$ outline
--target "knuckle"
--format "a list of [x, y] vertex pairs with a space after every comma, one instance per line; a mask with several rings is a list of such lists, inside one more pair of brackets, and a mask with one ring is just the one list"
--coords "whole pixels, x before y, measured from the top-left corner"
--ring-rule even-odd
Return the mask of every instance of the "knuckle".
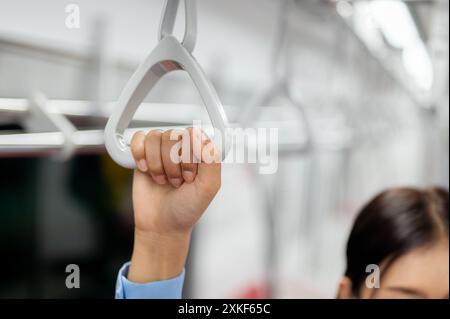
[[162, 132], [158, 130], [153, 130], [149, 132], [148, 132], [146, 136], [146, 141], [151, 141], [156, 140], [161, 138]]
[[138, 132], [136, 132], [133, 136], [131, 140], [131, 143], [132, 145], [135, 144], [141, 140], [142, 136], [142, 132], [140, 131]]
[[136, 153], [140, 151], [141, 150], [142, 134], [141, 132], [138, 132], [134, 134], [131, 141], [131, 145], [130, 146], [133, 153]]
[[167, 175], [173, 177], [180, 175], [180, 171], [181, 171], [180, 167], [176, 164], [172, 162], [170, 158], [167, 158], [167, 159], [163, 161], [164, 169]]
[[150, 170], [155, 173], [161, 173], [163, 172], [163, 168], [161, 160], [157, 160], [156, 158], [148, 158], [148, 165]]
[[171, 139], [170, 138], [172, 130], [167, 130], [161, 133], [161, 137], [163, 141], [167, 141]]

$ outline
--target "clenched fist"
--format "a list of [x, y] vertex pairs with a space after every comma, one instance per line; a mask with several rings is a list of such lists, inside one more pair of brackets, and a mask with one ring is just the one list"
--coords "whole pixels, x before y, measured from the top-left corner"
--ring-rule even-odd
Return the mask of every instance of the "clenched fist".
[[132, 152], [138, 168], [134, 173], [133, 190], [133, 202], [135, 218], [135, 241], [132, 259], [128, 279], [139, 283], [172, 278], [180, 274], [183, 269], [189, 245], [190, 236], [192, 229], [219, 190], [221, 182], [221, 173], [220, 154], [211, 141], [198, 129], [191, 128], [183, 131], [151, 131], [146, 134], [139, 132], [134, 135], [131, 144]]

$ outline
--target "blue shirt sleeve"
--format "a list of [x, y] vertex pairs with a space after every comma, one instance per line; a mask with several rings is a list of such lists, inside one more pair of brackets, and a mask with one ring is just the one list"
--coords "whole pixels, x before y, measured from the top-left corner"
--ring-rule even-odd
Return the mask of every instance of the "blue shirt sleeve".
[[139, 284], [131, 282], [127, 278], [130, 261], [122, 266], [119, 272], [117, 280], [115, 298], [118, 299], [180, 299], [181, 297], [185, 274], [185, 270], [177, 277], [169, 280]]

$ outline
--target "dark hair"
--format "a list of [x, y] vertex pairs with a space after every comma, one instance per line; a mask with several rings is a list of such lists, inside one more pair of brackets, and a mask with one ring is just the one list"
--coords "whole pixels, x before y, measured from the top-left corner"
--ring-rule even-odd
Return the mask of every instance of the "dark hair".
[[347, 243], [347, 267], [345, 275], [352, 281], [352, 291], [355, 296], [359, 296], [361, 287], [367, 275], [366, 267], [371, 264], [380, 265], [384, 262], [388, 263], [387, 267], [397, 258], [414, 249], [431, 244], [442, 238], [448, 238], [449, 202], [449, 192], [441, 188], [435, 187], [429, 189], [421, 190], [410, 188], [396, 188], [385, 191], [374, 198], [362, 209], [355, 221]]

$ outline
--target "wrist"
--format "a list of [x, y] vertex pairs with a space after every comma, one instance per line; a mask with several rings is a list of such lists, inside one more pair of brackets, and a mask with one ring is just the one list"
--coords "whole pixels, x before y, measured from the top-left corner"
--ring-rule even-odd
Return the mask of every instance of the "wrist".
[[128, 275], [128, 280], [138, 283], [144, 283], [171, 279], [180, 275], [184, 268], [189, 248], [191, 234], [191, 230], [182, 231], [170, 233], [162, 233], [147, 231], [143, 231], [135, 228], [134, 248]]

